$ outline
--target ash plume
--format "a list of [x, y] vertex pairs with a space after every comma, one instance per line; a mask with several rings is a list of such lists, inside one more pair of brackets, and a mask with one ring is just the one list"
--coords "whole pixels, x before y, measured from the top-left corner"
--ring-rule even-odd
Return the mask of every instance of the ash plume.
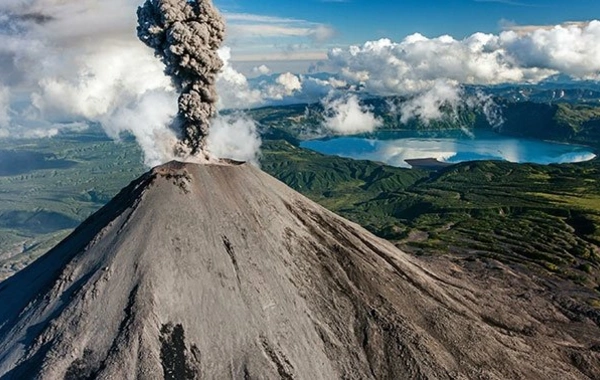
[[147, 0], [137, 11], [138, 21], [137, 33], [139, 39], [152, 48], [166, 66], [165, 71], [180, 94], [178, 102], [178, 115], [174, 125], [180, 134], [180, 140], [176, 148], [176, 155], [203, 155], [208, 158], [206, 143], [211, 119], [216, 113], [216, 106], [218, 98], [215, 87], [217, 75], [224, 65], [217, 52], [224, 39], [225, 31], [224, 21], [210, 0]]

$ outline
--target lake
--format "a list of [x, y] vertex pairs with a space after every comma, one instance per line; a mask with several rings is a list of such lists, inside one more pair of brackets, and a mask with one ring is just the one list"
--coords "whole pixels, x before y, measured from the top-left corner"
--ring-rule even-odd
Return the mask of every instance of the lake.
[[504, 136], [490, 131], [476, 131], [472, 136], [460, 131], [438, 132], [387, 131], [370, 134], [366, 136], [338, 137], [316, 140], [305, 141], [301, 143], [301, 147], [313, 150], [324, 154], [383, 162], [390, 165], [400, 167], [411, 167], [404, 160], [433, 158], [443, 162], [454, 163], [476, 160], [502, 160], [518, 163], [535, 163], [542, 164], [579, 162], [591, 160], [596, 157], [591, 148], [581, 146], [549, 142], [537, 140]]

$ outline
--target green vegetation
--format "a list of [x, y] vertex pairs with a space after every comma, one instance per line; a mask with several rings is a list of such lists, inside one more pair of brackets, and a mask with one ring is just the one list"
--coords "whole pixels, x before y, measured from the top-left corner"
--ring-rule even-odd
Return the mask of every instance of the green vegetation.
[[127, 140], [117, 144], [103, 135], [99, 129], [92, 129], [87, 132], [62, 135], [56, 138], [4, 142], [0, 143], [0, 281], [4, 275], [26, 265], [60, 241], [75, 227], [109, 200], [124, 186], [143, 172], [139, 149], [133, 141]]
[[386, 196], [408, 187], [420, 180], [427, 177], [428, 173], [424, 171], [396, 168], [368, 161], [360, 161], [324, 155], [294, 146], [286, 141], [266, 141], [261, 162], [262, 169], [279, 179], [291, 187], [330, 209], [343, 215], [373, 231], [382, 235], [382, 231], [399, 227], [398, 218], [383, 205], [378, 205], [373, 202], [379, 199], [384, 200]]
[[600, 148], [600, 107], [589, 105], [575, 105], [563, 103], [557, 104], [525, 102], [507, 103], [502, 108], [505, 122], [501, 128], [501, 133], [517, 136], [585, 144]]
[[322, 205], [364, 226], [373, 232], [396, 243], [399, 247], [418, 255], [445, 254], [460, 255], [465, 257], [486, 256], [508, 263], [530, 266], [534, 269], [548, 271], [595, 289], [600, 283], [600, 163], [596, 161], [579, 164], [547, 166], [486, 161], [458, 164], [437, 172], [429, 172], [388, 167], [367, 161], [356, 161], [335, 157], [329, 157], [298, 148], [284, 141], [270, 141], [264, 153], [263, 169]]

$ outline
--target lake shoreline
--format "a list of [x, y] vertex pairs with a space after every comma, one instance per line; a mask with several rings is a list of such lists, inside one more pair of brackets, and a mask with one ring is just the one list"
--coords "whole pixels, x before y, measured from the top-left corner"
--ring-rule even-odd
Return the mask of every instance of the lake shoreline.
[[333, 155], [362, 160], [378, 161], [395, 167], [416, 167], [437, 170], [444, 166], [471, 161], [498, 160], [516, 163], [531, 163], [544, 165], [592, 161], [599, 158], [598, 150], [594, 147], [580, 144], [543, 140], [524, 137], [510, 136], [490, 130], [478, 130], [471, 136], [459, 130], [435, 131], [384, 130], [373, 133], [348, 136], [330, 136], [326, 138], [302, 141], [299, 146], [329, 155]]

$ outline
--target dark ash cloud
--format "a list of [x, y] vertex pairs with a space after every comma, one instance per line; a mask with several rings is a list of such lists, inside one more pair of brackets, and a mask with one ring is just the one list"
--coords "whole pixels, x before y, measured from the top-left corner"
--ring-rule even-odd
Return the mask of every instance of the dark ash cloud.
[[138, 38], [152, 48], [166, 66], [165, 71], [180, 94], [178, 104], [179, 108], [178, 119], [174, 124], [179, 128], [181, 141], [176, 149], [179, 155], [203, 155], [208, 157], [206, 143], [211, 118], [216, 115], [216, 106], [218, 99], [215, 87], [217, 76], [224, 64], [217, 52], [225, 37], [225, 22], [210, 0], [148, 0], [138, 10]]

